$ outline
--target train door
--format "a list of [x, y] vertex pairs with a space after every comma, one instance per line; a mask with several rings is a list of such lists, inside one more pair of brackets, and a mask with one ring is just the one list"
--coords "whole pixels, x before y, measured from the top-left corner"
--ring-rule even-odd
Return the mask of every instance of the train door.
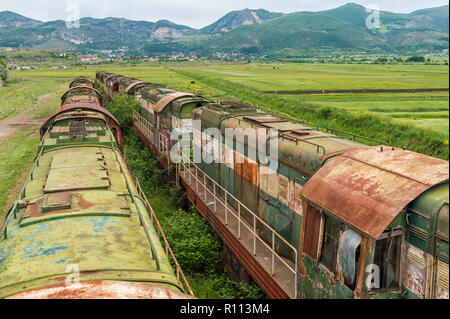
[[435, 254], [433, 266], [433, 280], [431, 297], [435, 299], [449, 299], [449, 240], [448, 242], [449, 235], [449, 208], [447, 202], [440, 211], [437, 224]]

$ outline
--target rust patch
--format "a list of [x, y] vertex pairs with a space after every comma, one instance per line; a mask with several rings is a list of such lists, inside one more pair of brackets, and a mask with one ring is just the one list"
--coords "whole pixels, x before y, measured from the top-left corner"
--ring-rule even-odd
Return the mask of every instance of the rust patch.
[[8, 299], [195, 299], [195, 298], [168, 288], [149, 284], [133, 282], [113, 281], [88, 281], [68, 286], [64, 283], [29, 291], [7, 298]]

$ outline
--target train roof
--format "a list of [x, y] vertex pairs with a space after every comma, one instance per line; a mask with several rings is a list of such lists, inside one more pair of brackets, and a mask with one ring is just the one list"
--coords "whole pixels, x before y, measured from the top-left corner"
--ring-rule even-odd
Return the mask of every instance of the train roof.
[[[64, 93], [61, 98], [61, 105], [64, 105], [67, 101], [67, 99], [71, 96], [80, 96], [80, 100], [77, 100], [81, 103], [81, 97], [85, 95], [88, 99], [89, 97], [89, 102], [98, 103], [102, 106], [103, 106], [103, 97], [100, 92], [96, 90], [96, 89], [89, 85], [82, 85], [78, 84], [80, 85], [73, 86], [69, 88], [69, 90]], [[91, 101], [90, 98], [93, 93], [97, 98], [98, 99], [95, 101]], [[77, 101], [73, 100], [72, 103], [77, 102]]]
[[[321, 168], [306, 184], [301, 192], [302, 198], [325, 210], [364, 233], [375, 239], [381, 235], [400, 212], [421, 195], [435, 186], [447, 182], [447, 191], [439, 195], [446, 195], [441, 200], [439, 209], [443, 205], [442, 201], [448, 198], [449, 162], [443, 160], [413, 152], [384, 146], [378, 147], [362, 147], [355, 149], [347, 150]], [[419, 199], [415, 206], [421, 206], [422, 203], [436, 200], [436, 193], [430, 193], [427, 198]], [[428, 212], [433, 211], [426, 203]]]
[[85, 85], [89, 86], [94, 87], [94, 82], [89, 79], [85, 77], [79, 77], [72, 81], [69, 86], [70, 88], [81, 85]]
[[244, 104], [233, 103], [223, 104], [208, 104], [199, 111], [203, 127], [216, 127], [221, 129], [223, 136], [226, 128], [256, 129], [254, 128], [276, 129], [279, 135], [278, 150], [279, 162], [307, 176], [311, 176], [322, 167], [323, 164], [332, 157], [337, 155], [346, 150], [356, 148], [363, 146], [362, 144], [343, 138], [339, 136], [320, 131], [315, 130], [310, 126], [297, 122], [269, 114], [257, 108]]

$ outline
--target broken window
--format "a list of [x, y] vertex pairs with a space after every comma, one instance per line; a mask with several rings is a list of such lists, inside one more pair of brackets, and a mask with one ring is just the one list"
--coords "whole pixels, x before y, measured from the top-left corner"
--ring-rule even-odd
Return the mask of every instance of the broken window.
[[401, 254], [403, 238], [403, 231], [396, 231], [394, 232], [388, 232], [381, 235], [374, 245], [374, 255], [372, 268], [375, 272], [372, 278], [372, 284], [370, 289], [398, 289], [400, 286], [401, 258]]
[[342, 224], [337, 220], [325, 215], [324, 222], [324, 230], [322, 251], [320, 263], [325, 266], [332, 273], [336, 274], [337, 258], [337, 254], [338, 250], [341, 231]]

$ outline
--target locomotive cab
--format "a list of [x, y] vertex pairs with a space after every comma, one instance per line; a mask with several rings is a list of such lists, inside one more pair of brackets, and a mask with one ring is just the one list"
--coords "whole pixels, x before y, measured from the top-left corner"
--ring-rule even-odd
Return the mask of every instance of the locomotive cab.
[[[300, 244], [299, 276], [300, 298], [319, 298], [327, 296], [333, 298], [448, 298], [448, 201], [449, 195], [448, 172], [448, 162], [411, 152], [395, 149], [388, 151], [370, 146], [346, 152], [328, 162], [302, 189], [304, 212]], [[412, 169], [412, 165], [426, 164], [429, 169], [426, 178]]]

